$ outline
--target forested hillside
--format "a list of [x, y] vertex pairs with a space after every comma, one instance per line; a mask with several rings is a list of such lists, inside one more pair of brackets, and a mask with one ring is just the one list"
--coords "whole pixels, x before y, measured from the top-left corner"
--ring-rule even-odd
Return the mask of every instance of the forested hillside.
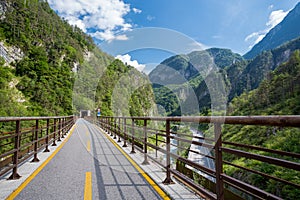
[[[31, 0], [8, 0], [0, 2], [0, 98], [0, 116], [40, 116], [77, 114], [80, 109], [88, 109], [93, 111], [100, 106], [103, 106], [104, 114], [111, 114], [113, 108], [110, 106], [113, 104], [103, 97], [105, 90], [97, 90], [97, 87], [107, 89], [113, 87], [120, 77], [129, 70], [134, 71], [132, 67], [124, 65], [117, 61], [113, 62], [114, 58], [102, 52], [94, 43], [91, 37], [87, 35], [79, 28], [69, 25], [68, 22], [58, 16], [49, 6], [47, 1]], [[133, 110], [129, 112], [137, 115], [145, 113], [148, 107], [142, 97], [148, 97], [152, 91], [151, 87], [143, 86], [147, 88], [146, 93], [142, 88], [133, 93], [131, 99], [131, 104], [139, 105]], [[136, 76], [142, 76], [139, 72], [135, 70]], [[106, 93], [106, 97], [110, 99], [111, 93]], [[116, 64], [119, 68], [113, 68]], [[111, 81], [102, 81], [107, 79]]]
[[154, 101], [154, 97], [151, 85], [146, 75], [141, 73], [131, 66], [127, 66], [123, 64], [120, 60], [116, 59], [109, 65], [99, 81], [96, 90], [96, 99], [95, 99], [97, 107], [101, 108], [101, 111], [104, 116], [145, 116], [154, 115], [156, 110], [152, 105], [155, 105]]
[[281, 64], [287, 61], [295, 50], [300, 49], [300, 37], [297, 38], [286, 43], [274, 49], [263, 52], [257, 56], [252, 60], [248, 60], [248, 62], [238, 62], [226, 68], [228, 78], [231, 84], [231, 89], [229, 95], [229, 102], [233, 98], [240, 95], [245, 91], [250, 91], [257, 88], [261, 82], [265, 79], [269, 78], [269, 74]]
[[[300, 37], [284, 44], [277, 48], [267, 51], [265, 51], [260, 54], [253, 60], [244, 60], [240, 55], [232, 53], [230, 50], [213, 48], [202, 52], [193, 52], [187, 55], [180, 55], [171, 57], [162, 62], [159, 66], [150, 73], [150, 79], [153, 83], [154, 91], [157, 103], [164, 107], [167, 115], [182, 115], [180, 105], [184, 105], [194, 97], [189, 95], [192, 93], [187, 92], [189, 87], [194, 90], [198, 100], [199, 109], [189, 110], [187, 114], [195, 115], [207, 113], [211, 108], [211, 95], [207, 85], [207, 76], [206, 80], [201, 75], [200, 71], [195, 68], [204, 65], [202, 62], [199, 66], [197, 66], [195, 60], [203, 60], [203, 55], [210, 55], [218, 69], [218, 73], [222, 76], [224, 87], [227, 93], [227, 102], [230, 103], [234, 97], [238, 97], [244, 92], [250, 91], [257, 88], [263, 80], [270, 78], [270, 74], [280, 65], [288, 60], [296, 49], [300, 49]], [[165, 68], [166, 72], [162, 73]], [[175, 76], [175, 80], [171, 81]]]
[[[269, 75], [269, 78], [263, 81], [258, 88], [252, 91], [243, 93], [242, 95], [233, 99], [229, 106], [229, 115], [241, 116], [256, 115], [300, 115], [300, 50], [296, 50], [288, 61], [277, 68]], [[263, 127], [247, 126], [233, 126], [227, 125], [223, 130], [224, 140], [239, 143], [265, 147], [272, 149], [280, 150], [289, 152], [300, 153], [300, 148], [299, 144], [300, 132], [298, 128]], [[242, 177], [244, 181], [253, 183], [257, 186], [270, 192], [275, 193], [285, 199], [297, 199], [300, 195], [299, 191], [287, 185], [277, 184], [273, 184], [271, 180], [267, 180], [255, 175], [250, 175], [235, 168], [229, 167], [224, 170], [231, 175]], [[245, 167], [262, 171], [269, 174], [300, 184], [299, 177], [299, 172], [292, 170], [287, 170], [279, 167], [275, 167], [270, 164], [263, 163], [236, 157], [229, 157], [225, 155], [225, 159], [235, 164], [240, 164]]]
[[[195, 102], [191, 104], [199, 104], [201, 109], [210, 106], [210, 97], [204, 79], [208, 70], [212, 70], [208, 68], [213, 65], [222, 70], [226, 67], [236, 63], [246, 62], [239, 54], [234, 53], [228, 49], [211, 48], [203, 51], [195, 51], [185, 55], [172, 56], [164, 61], [153, 70], [148, 76], [153, 84], [156, 102], [164, 107], [167, 115], [182, 115], [180, 105], [185, 107], [185, 113], [190, 115], [199, 114], [199, 109], [195, 110], [193, 106], [189, 107], [190, 102]], [[200, 100], [194, 100], [194, 98], [198, 98]], [[200, 95], [202, 99], [199, 98]], [[193, 96], [197, 95], [197, 97]]]
[[[91, 50], [94, 46], [91, 38], [87, 36], [79, 29], [75, 27], [71, 27], [67, 22], [60, 19], [50, 8], [46, 2], [36, 1], [26, 1], [18, 0], [16, 1], [4, 1], [1, 5], [5, 12], [2, 15], [0, 27], [0, 37], [4, 47], [14, 47], [22, 52], [23, 56], [18, 60], [8, 63], [1, 69], [12, 73], [2, 84], [1, 93], [6, 95], [1, 95], [1, 110], [3, 116], [22, 115], [61, 115], [73, 113], [72, 102], [72, 89], [75, 75], [72, 71], [75, 65], [83, 62], [84, 58], [84, 52]], [[20, 98], [17, 98], [13, 91], [18, 92]], [[19, 107], [23, 108], [23, 112], [18, 112]], [[12, 51], [8, 56], [12, 56], [16, 53]], [[10, 102], [10, 107], [6, 105]]]

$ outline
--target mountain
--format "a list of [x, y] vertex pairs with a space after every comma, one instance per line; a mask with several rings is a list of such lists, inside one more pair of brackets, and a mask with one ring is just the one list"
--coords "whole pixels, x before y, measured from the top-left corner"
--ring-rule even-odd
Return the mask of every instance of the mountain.
[[300, 28], [299, 24], [300, 18], [300, 3], [298, 3], [295, 7], [295, 8], [291, 10], [283, 20], [282, 22], [277, 25], [267, 33], [267, 35], [248, 52], [244, 55], [245, 60], [246, 59], [252, 59], [262, 52], [266, 50], [270, 50], [275, 48], [289, 41], [299, 37], [300, 35]]
[[[204, 83], [203, 79], [211, 69], [211, 67], [216, 67], [222, 70], [227, 67], [235, 63], [243, 62], [245, 60], [238, 54], [234, 53], [228, 49], [211, 48], [203, 51], [195, 51], [185, 55], [176, 55], [169, 58], [164, 61], [153, 70], [149, 75], [150, 80], [153, 85], [156, 103], [164, 108], [167, 115], [194, 114], [195, 111], [200, 109], [190, 105], [196, 105], [197, 98], [194, 91], [198, 88], [200, 83]], [[183, 114], [178, 110], [184, 110]]]
[[[115, 61], [113, 57], [101, 51], [94, 43], [91, 37], [86, 34], [76, 26], [72, 26], [65, 20], [60, 18], [50, 7], [46, 1], [28, 0], [0, 0], [0, 116], [43, 116], [76, 114], [81, 110], [93, 110], [103, 105], [103, 115], [110, 115], [113, 111], [113, 86], [117, 84], [123, 76], [128, 76], [128, 71], [133, 74], [134, 80], [140, 80], [143, 75], [132, 67], [126, 66], [121, 61]], [[131, 92], [128, 100], [134, 109], [127, 108], [127, 112], [136, 115], [141, 115], [147, 113], [150, 107], [141, 96], [151, 99], [152, 89], [149, 85], [143, 85], [140, 89]], [[99, 88], [104, 88], [107, 90], [99, 91]], [[101, 83], [101, 79], [109, 80]], [[108, 92], [103, 94], [104, 91]]]
[[[272, 72], [274, 70], [283, 63], [289, 60], [292, 55], [296, 50], [300, 49], [300, 37], [280, 46], [272, 50], [262, 52], [258, 55], [252, 60], [245, 60], [233, 63], [232, 65], [225, 67], [221, 73], [223, 76], [224, 82], [226, 85], [226, 90], [228, 91], [227, 102], [229, 103], [234, 98], [239, 96], [245, 92], [248, 92], [258, 88], [262, 81], [270, 79], [270, 75]], [[211, 108], [211, 95], [207, 87], [207, 83], [203, 80], [196, 89], [195, 87], [195, 92], [198, 98], [200, 110], [206, 110]]]
[[[228, 108], [228, 115], [238, 116], [261, 115], [300, 115], [300, 50], [296, 50], [287, 61], [278, 66], [276, 69], [269, 74], [269, 78], [262, 81], [259, 85], [257, 89], [245, 93], [233, 99]], [[263, 127], [247, 126], [224, 126], [222, 132], [224, 141], [253, 145], [281, 151], [291, 152], [299, 154], [300, 150], [299, 142], [300, 132], [298, 128]], [[248, 182], [264, 190], [275, 194], [285, 199], [298, 199], [300, 192], [298, 188], [282, 184], [276, 184], [267, 179], [263, 179], [258, 175], [253, 174], [249, 175], [245, 171], [239, 170], [233, 167], [230, 167], [225, 170], [229, 175], [241, 177], [243, 181]], [[243, 158], [224, 155], [224, 159], [234, 164], [243, 163], [243, 166], [252, 169], [263, 171], [269, 175], [276, 176], [299, 185], [298, 172], [294, 170], [286, 169], [265, 163], [259, 163], [254, 160], [245, 161]], [[290, 160], [296, 162], [300, 159], [295, 158]], [[271, 155], [271, 153], [267, 153], [263, 156]]]
[[208, 65], [210, 65], [213, 63], [218, 67], [223, 69], [224, 67], [229, 66], [233, 63], [244, 60], [240, 55], [232, 52], [231, 50], [227, 49], [212, 48], [202, 51], [195, 51], [190, 53], [186, 55], [176, 55], [169, 58], [165, 60], [159, 65], [154, 69], [153, 69], [149, 75], [150, 81], [153, 83], [164, 85], [175, 84], [182, 84], [196, 77], [199, 73], [204, 73]]
[[269, 74], [274, 70], [280, 65], [285, 62], [288, 61], [293, 52], [300, 48], [300, 37], [290, 41], [276, 48], [271, 50], [265, 51], [256, 56], [253, 60], [246, 62], [240, 62], [232, 65], [226, 69], [228, 78], [231, 84], [231, 88], [229, 96], [229, 102], [236, 96], [240, 95], [245, 91], [250, 91], [257, 88], [261, 82], [265, 79], [269, 79]]
[[[150, 73], [150, 80], [152, 81], [157, 104], [165, 108], [165, 112], [169, 115], [183, 115], [182, 110], [186, 110], [184, 114], [197, 114], [198, 111], [202, 112], [206, 112], [211, 109], [211, 92], [206, 84], [214, 84], [216, 78], [209, 76], [203, 77], [201, 73], [195, 71], [196, 67], [200, 66], [209, 65], [209, 63], [194, 65], [190, 63], [196, 63], [195, 60], [200, 61], [208, 55], [213, 55], [212, 57], [218, 67], [218, 74], [224, 81], [224, 87], [227, 97], [227, 102], [230, 103], [232, 99], [252, 90], [258, 88], [262, 81], [270, 79], [270, 74], [279, 66], [283, 63], [287, 62], [295, 51], [300, 48], [300, 37], [284, 44], [274, 49], [262, 52], [252, 60], [245, 60], [237, 54], [232, 53], [230, 50], [218, 49], [213, 48], [208, 50], [209, 54], [204, 52], [193, 52], [187, 55], [174, 56], [161, 63], [169, 64], [169, 66], [164, 65], [160, 65]], [[198, 104], [200, 107], [191, 107], [192, 104]], [[172, 78], [176, 76], [179, 78], [172, 82]], [[190, 103], [195, 102], [197, 97], [197, 103]], [[190, 66], [196, 66], [194, 69]]]

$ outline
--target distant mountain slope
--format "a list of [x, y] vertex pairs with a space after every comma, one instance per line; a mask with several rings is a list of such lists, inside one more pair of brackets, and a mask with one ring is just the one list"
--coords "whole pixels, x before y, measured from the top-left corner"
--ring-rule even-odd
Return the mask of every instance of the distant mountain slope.
[[182, 84], [196, 77], [202, 69], [207, 67], [206, 64], [211, 64], [203, 62], [210, 62], [209, 57], [213, 59], [214, 63], [217, 67], [222, 68], [229, 66], [233, 63], [244, 60], [243, 57], [238, 54], [232, 52], [231, 50], [227, 49], [212, 48], [202, 51], [194, 51], [189, 54], [185, 55], [176, 55], [169, 58], [165, 60], [153, 70], [150, 72], [149, 77], [152, 83], [164, 83], [165, 85], [170, 84]]
[[[194, 94], [194, 90], [199, 87], [199, 85], [203, 80], [201, 73], [211, 65], [214, 60], [214, 65], [222, 69], [236, 63], [242, 62], [245, 60], [238, 54], [234, 53], [228, 49], [212, 48], [204, 51], [196, 51], [186, 55], [178, 55], [168, 58], [155, 68], [149, 75], [150, 80], [153, 84], [156, 102], [163, 107], [168, 115], [180, 115], [180, 109], [184, 109], [186, 114], [193, 114], [195, 107], [190, 105], [197, 100]], [[185, 108], [179, 108], [180, 105]]]
[[[227, 50], [222, 50], [215, 49], [209, 50], [210, 54], [214, 53], [214, 61], [219, 67], [220, 76], [222, 74], [228, 93], [228, 103], [234, 98], [239, 96], [244, 93], [256, 89], [260, 85], [262, 81], [270, 79], [270, 73], [283, 63], [288, 61], [293, 53], [298, 49], [300, 49], [300, 37], [290, 41], [272, 50], [262, 52], [252, 60], [245, 60]], [[208, 89], [207, 84], [200, 75], [196, 73], [183, 83], [179, 84], [167, 84], [160, 86], [158, 84], [154, 84], [154, 91], [157, 103], [165, 108], [168, 115], [181, 115], [182, 105], [186, 106], [194, 97], [189, 94], [196, 94], [198, 99], [199, 110], [205, 112], [211, 108], [211, 95]], [[188, 66], [187, 60], [196, 57], [204, 56], [199, 52], [194, 52], [187, 55], [173, 56], [162, 63], [177, 64], [168, 66], [168, 69], [172, 69], [174, 74], [175, 69], [179, 69], [182, 77], [185, 71], [182, 69], [190, 69], [184, 67], [180, 68], [180, 66]], [[170, 71], [166, 72], [160, 69], [159, 73], [154, 70], [151, 74], [150, 79], [163, 82], [162, 78], [166, 78], [172, 77]], [[188, 110], [188, 114], [197, 114], [198, 110], [192, 110]], [[188, 87], [192, 88], [193, 92], [186, 92]], [[186, 65], [179, 65], [179, 63], [183, 63]]]
[[300, 84], [300, 50], [296, 50], [292, 55], [288, 61], [282, 64], [276, 68], [273, 72], [269, 73], [269, 78], [262, 81], [256, 89], [245, 93], [240, 96], [235, 98], [232, 102], [231, 107], [231, 115], [257, 115], [262, 113], [268, 115], [278, 115], [282, 114], [289, 115], [296, 115], [300, 114]]
[[[292, 54], [298, 49], [300, 49], [300, 37], [299, 37], [275, 49], [267, 51], [262, 52], [252, 60], [246, 60], [239, 62], [237, 62], [228, 67], [224, 68], [224, 73], [226, 74], [224, 77], [229, 86], [228, 101], [229, 102], [235, 97], [237, 97], [244, 93], [255, 89], [259, 86], [262, 81], [270, 79], [270, 73], [283, 63], [289, 60]], [[206, 84], [203, 80], [195, 90], [199, 100], [200, 109], [204, 108], [204, 110], [211, 108], [211, 103], [210, 94]]]
[[265, 37], [248, 52], [244, 55], [244, 58], [248, 59], [252, 59], [262, 52], [266, 50], [270, 50], [275, 48], [281, 45], [286, 42], [296, 38], [300, 36], [300, 3], [298, 3], [293, 10], [291, 10], [288, 14], [283, 20], [283, 21], [270, 30]]
[[[274, 71], [269, 74], [269, 78], [262, 81], [257, 89], [244, 93], [240, 96], [236, 97], [229, 105], [229, 109], [228, 115], [238, 116], [265, 115], [300, 115], [300, 51], [296, 50], [292, 55], [288, 61], [278, 66]], [[300, 132], [298, 128], [289, 128], [261, 126], [224, 126], [222, 139], [225, 141], [257, 146], [294, 153], [300, 153], [300, 148], [299, 144]], [[245, 171], [237, 169], [233, 167], [230, 167], [225, 170], [229, 175], [241, 177], [241, 179], [264, 190], [275, 194], [285, 199], [299, 199], [300, 191], [297, 187], [292, 187], [286, 184], [277, 184], [267, 179], [263, 179], [258, 175], [253, 174], [250, 176]], [[259, 163], [254, 160], [250, 160], [246, 162], [243, 158], [224, 155], [224, 159], [234, 164], [239, 163], [243, 163], [243, 167], [265, 172], [270, 175], [278, 177], [287, 180], [296, 184], [300, 184], [299, 176], [299, 172], [293, 170], [275, 166], [270, 164], [259, 162]], [[296, 162], [300, 159], [295, 158], [290, 160]], [[269, 156], [266, 152], [263, 156]]]
[[241, 95], [245, 91], [249, 91], [257, 88], [262, 81], [269, 78], [269, 73], [278, 67], [278, 66], [287, 61], [295, 50], [300, 49], [300, 37], [284, 44], [272, 50], [262, 52], [252, 60], [248, 62], [241, 63], [237, 63], [233, 65], [226, 69], [228, 78], [231, 83], [231, 90], [229, 96], [230, 101], [233, 97]]

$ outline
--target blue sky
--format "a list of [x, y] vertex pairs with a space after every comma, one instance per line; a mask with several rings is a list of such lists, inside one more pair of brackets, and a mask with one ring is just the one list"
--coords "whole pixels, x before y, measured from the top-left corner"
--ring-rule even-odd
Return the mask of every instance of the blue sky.
[[[128, 63], [135, 60], [137, 61], [132, 64], [141, 69], [147, 65], [154, 66], [169, 56], [179, 52], [173, 51], [173, 47], [167, 48], [163, 48], [167, 45], [166, 40], [170, 40], [169, 45], [177, 43], [176, 34], [183, 35], [197, 43], [201, 44], [201, 48], [218, 47], [223, 48], [228, 48], [237, 53], [243, 55], [273, 27], [280, 22], [283, 18], [300, 0], [285, 0], [283, 1], [273, 0], [190, 0], [186, 1], [182, 0], [77, 0], [48, 0], [51, 7], [61, 16], [68, 20], [70, 24], [76, 25], [95, 38], [95, 40], [103, 50], [115, 56], [120, 53], [119, 58]], [[141, 31], [138, 30], [140, 39], [136, 38], [135, 33], [135, 29], [142, 29], [147, 27], [158, 28], [158, 32], [165, 29], [169, 30], [171, 34], [170, 38], [175, 39], [174, 42], [167, 38], [161, 39], [158, 34], [154, 33], [155, 37], [144, 32], [144, 36], [141, 36]], [[138, 49], [135, 49], [133, 43], [142, 43], [143, 39], [152, 41], [158, 40], [158, 46], [149, 46], [137, 45]], [[131, 46], [133, 48], [127, 48], [128, 52], [118, 50], [118, 44]], [[191, 49], [186, 49], [181, 53], [186, 53]], [[159, 43], [165, 43], [161, 49]], [[185, 42], [190, 40], [181, 40], [181, 42]], [[171, 48], [171, 52], [167, 51]]]

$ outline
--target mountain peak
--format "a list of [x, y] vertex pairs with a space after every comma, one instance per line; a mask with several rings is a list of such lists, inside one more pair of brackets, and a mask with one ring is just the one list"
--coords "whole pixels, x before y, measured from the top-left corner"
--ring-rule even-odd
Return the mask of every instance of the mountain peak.
[[300, 20], [300, 2], [294, 7], [296, 8], [292, 9], [282, 21], [268, 32], [264, 38], [258, 43], [248, 52], [244, 55], [244, 58], [248, 59], [252, 59], [253, 58], [263, 51], [273, 49], [285, 43], [286, 42], [296, 38], [300, 37], [300, 26], [298, 25]]

